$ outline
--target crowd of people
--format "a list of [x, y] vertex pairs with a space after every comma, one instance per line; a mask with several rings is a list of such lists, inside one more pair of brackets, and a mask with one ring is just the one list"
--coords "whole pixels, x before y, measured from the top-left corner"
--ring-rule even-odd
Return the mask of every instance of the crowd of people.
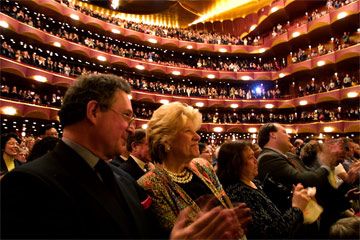
[[[317, 238], [359, 238], [359, 195], [360, 147], [358, 143], [347, 138], [305, 143], [299, 138], [292, 144], [284, 127], [278, 123], [266, 123], [258, 130], [257, 145], [245, 142], [226, 141], [213, 153], [212, 148], [202, 146], [200, 156], [198, 132], [202, 122], [200, 111], [190, 106], [177, 102], [163, 105], [153, 113], [146, 130], [134, 129], [134, 113], [128, 96], [131, 92], [129, 84], [123, 78], [112, 75], [97, 74], [82, 76], [67, 90], [59, 115], [64, 134], [60, 140], [55, 129], [48, 129], [41, 140], [35, 143], [32, 149], [48, 136], [56, 139], [56, 144], [40, 148], [43, 152], [35, 160], [22, 164], [17, 162], [18, 137], [12, 134], [2, 135], [2, 170], [1, 184], [2, 194], [1, 207], [2, 211], [1, 234], [2, 238], [27, 236], [53, 238], [75, 237], [80, 238], [118, 238], [137, 239], [141, 238], [200, 239]], [[24, 199], [31, 205], [23, 204]], [[17, 227], [25, 221], [22, 228]]]
[[231, 71], [235, 72], [242, 71], [277, 71], [286, 66], [285, 60], [266, 60], [258, 58], [252, 59], [241, 59], [237, 57], [226, 56], [203, 56], [203, 54], [197, 55], [187, 53], [177, 54], [173, 51], [163, 50], [159, 49], [123, 41], [106, 36], [76, 27], [74, 27], [65, 22], [56, 21], [52, 18], [40, 13], [31, 12], [25, 7], [19, 5], [12, 2], [8, 2], [10, 6], [3, 5], [1, 11], [16, 19], [29, 25], [38, 28], [51, 34], [85, 46], [112, 54], [124, 57], [152, 62], [170, 66], [212, 70]]

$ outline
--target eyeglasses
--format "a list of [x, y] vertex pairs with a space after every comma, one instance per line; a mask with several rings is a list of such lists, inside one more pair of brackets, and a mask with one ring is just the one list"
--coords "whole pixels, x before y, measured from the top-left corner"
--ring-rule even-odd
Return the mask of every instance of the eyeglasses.
[[124, 112], [119, 112], [111, 108], [110, 109], [110, 110], [117, 114], [118, 114], [124, 118], [129, 124], [130, 125], [135, 119], [135, 117], [132, 112], [122, 113]]

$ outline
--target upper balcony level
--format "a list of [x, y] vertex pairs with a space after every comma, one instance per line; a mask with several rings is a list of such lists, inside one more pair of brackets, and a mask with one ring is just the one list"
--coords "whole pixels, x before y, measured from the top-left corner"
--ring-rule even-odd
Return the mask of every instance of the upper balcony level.
[[315, 57], [306, 61], [288, 65], [287, 67], [278, 71], [269, 71], [265, 72], [253, 71], [236, 72], [232, 71], [217, 71], [205, 69], [172, 66], [152, 62], [137, 60], [125, 57], [115, 55], [105, 52], [89, 48], [83, 45], [77, 44], [47, 33], [28, 25], [22, 23], [0, 12], [1, 20], [6, 23], [8, 28], [13, 32], [35, 39], [40, 42], [59, 47], [69, 52], [80, 54], [97, 62], [102, 62], [113, 65], [122, 65], [131, 68], [155, 73], [158, 72], [175, 76], [194, 77], [213, 79], [251, 80], [276, 80], [293, 74], [302, 71], [310, 71], [327, 65], [336, 64], [344, 61], [348, 59], [357, 59], [360, 54], [360, 44], [358, 44], [333, 52], [320, 56]]
[[[125, 28], [119, 26], [85, 14], [54, 1], [44, 1], [46, 0], [36, 1], [27, 1], [42, 7], [46, 8], [68, 18], [72, 17], [73, 21], [79, 21], [84, 24], [106, 31], [112, 34], [117, 34], [123, 37], [133, 38], [137, 41], [141, 41], [144, 43], [166, 48], [168, 47], [175, 48], [186, 51], [192, 51], [196, 50], [223, 53], [234, 53], [257, 54], [265, 53], [272, 48], [285, 42], [295, 41], [296, 38], [301, 39], [301, 37], [317, 30], [331, 25], [338, 26], [347, 26], [346, 22], [356, 25], [357, 17], [359, 13], [359, 1], [356, 1], [337, 9], [331, 11], [320, 18], [299, 26], [290, 27], [287, 32], [274, 38], [270, 36], [262, 40], [262, 42], [258, 46], [230, 45], [198, 43], [197, 42], [185, 41], [175, 38], [160, 37], [153, 34], [149, 34]], [[289, 5], [296, 1], [283, 1], [281, 0], [276, 2], [279, 6], [274, 6], [278, 11], [280, 7]], [[259, 23], [265, 19], [265, 15], [273, 13], [270, 8], [269, 12], [265, 11], [264, 16], [258, 18]], [[255, 20], [252, 20], [252, 23], [247, 24], [253, 24]], [[253, 26], [248, 25], [247, 27]]]

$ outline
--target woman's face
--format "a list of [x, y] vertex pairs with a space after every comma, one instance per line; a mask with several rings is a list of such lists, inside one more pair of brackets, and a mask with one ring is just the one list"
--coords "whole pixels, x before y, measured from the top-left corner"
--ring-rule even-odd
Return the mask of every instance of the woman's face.
[[18, 143], [15, 138], [10, 138], [7, 142], [5, 146], [5, 148], [4, 152], [11, 157], [15, 157], [17, 155], [18, 151]]
[[240, 172], [241, 176], [241, 178], [245, 179], [250, 180], [252, 181], [258, 174], [258, 163], [256, 158], [255, 158], [253, 150], [249, 147], [246, 147], [243, 151], [243, 155], [244, 163], [242, 167]]
[[192, 121], [188, 120], [183, 129], [180, 130], [175, 136], [173, 141], [171, 145], [171, 151], [176, 158], [180, 159], [185, 162], [189, 162], [194, 158], [199, 157], [199, 150], [198, 143], [201, 137], [197, 134], [193, 124]]

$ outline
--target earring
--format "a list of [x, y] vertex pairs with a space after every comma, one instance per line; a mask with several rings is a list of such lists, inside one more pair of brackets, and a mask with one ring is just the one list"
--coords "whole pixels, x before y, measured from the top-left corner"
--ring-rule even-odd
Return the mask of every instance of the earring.
[[169, 152], [171, 149], [172, 148], [168, 145], [167, 144], [165, 148], [166, 152]]

